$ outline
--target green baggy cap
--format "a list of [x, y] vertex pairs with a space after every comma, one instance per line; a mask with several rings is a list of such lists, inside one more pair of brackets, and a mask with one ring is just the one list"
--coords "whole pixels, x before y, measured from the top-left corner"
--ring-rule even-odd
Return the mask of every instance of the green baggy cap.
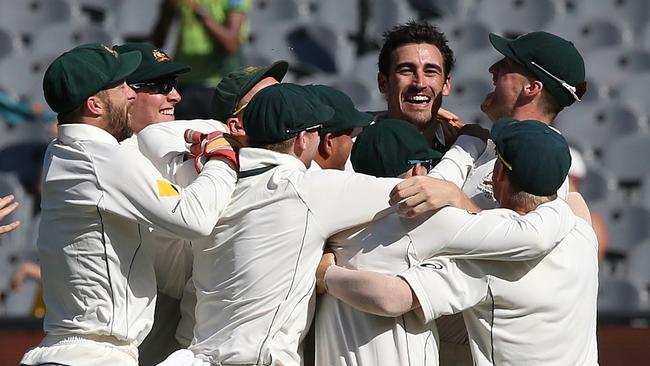
[[351, 160], [355, 172], [381, 177], [397, 177], [406, 172], [418, 162], [429, 161], [434, 164], [441, 158], [442, 154], [435, 150], [431, 149], [425, 138], [414, 125], [403, 120], [385, 119], [373, 124], [364, 129], [362, 133], [358, 135], [352, 149]]
[[270, 86], [263, 89], [253, 97], [244, 112], [244, 129], [248, 137], [250, 146], [261, 146], [281, 142], [296, 136], [299, 132], [311, 129], [319, 129], [334, 116], [334, 111], [331, 107], [324, 105], [317, 100], [300, 85], [285, 83]]
[[367, 113], [361, 112], [357, 109], [349, 96], [342, 92], [332, 87], [324, 85], [305, 85], [306, 92], [312, 93], [322, 103], [329, 106], [334, 109], [334, 116], [328, 121], [324, 123], [321, 134], [341, 132], [348, 129], [368, 126], [373, 120], [373, 116]]
[[489, 39], [494, 48], [502, 54], [523, 66], [542, 82], [544, 86], [555, 99], [561, 107], [569, 106], [582, 97], [586, 91], [585, 72], [584, 60], [572, 42], [547, 32], [538, 31], [525, 34], [515, 39], [506, 39], [491, 32]]
[[538, 196], [547, 196], [555, 194], [566, 179], [571, 163], [571, 158], [568, 145], [563, 136], [556, 130], [542, 122], [534, 120], [517, 121], [511, 118], [500, 118], [493, 126], [491, 130], [491, 137], [496, 146], [497, 155], [504, 165], [514, 183], [526, 192]]
[[134, 72], [127, 77], [126, 81], [130, 84], [140, 83], [177, 75], [189, 72], [191, 68], [189, 65], [173, 62], [169, 56], [163, 51], [148, 43], [133, 42], [115, 46], [112, 48], [120, 54], [135, 51], [139, 51], [142, 57], [140, 65]]
[[141, 60], [141, 55], [137, 52], [129, 52], [120, 54], [106, 46], [98, 43], [82, 45], [62, 54], [51, 63], [45, 73], [43, 81], [43, 90], [46, 101], [51, 109], [61, 115], [72, 111], [84, 103], [86, 99], [115, 82], [123, 80], [137, 68]]
[[224, 122], [231, 117], [237, 106], [241, 98], [257, 84], [261, 80], [266, 77], [272, 77], [280, 83], [288, 70], [288, 63], [285, 61], [278, 61], [267, 67], [247, 66], [231, 72], [224, 77], [216, 87], [212, 105], [214, 119]]

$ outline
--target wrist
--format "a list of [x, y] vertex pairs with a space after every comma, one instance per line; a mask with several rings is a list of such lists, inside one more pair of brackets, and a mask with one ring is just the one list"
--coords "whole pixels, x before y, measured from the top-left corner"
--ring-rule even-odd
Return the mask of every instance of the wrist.
[[317, 278], [316, 283], [317, 281], [317, 285], [318, 293], [321, 294], [329, 293], [329, 290], [327, 284], [327, 274], [332, 267], [335, 266], [333, 263], [329, 263], [325, 265], [321, 265], [318, 269]]

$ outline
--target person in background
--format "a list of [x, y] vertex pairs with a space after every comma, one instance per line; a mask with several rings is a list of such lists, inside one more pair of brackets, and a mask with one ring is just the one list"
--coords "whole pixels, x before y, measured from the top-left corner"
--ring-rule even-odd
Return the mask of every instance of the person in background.
[[190, 65], [193, 71], [180, 79], [179, 89], [185, 100], [178, 106], [176, 113], [178, 119], [211, 118], [211, 98], [214, 88], [226, 74], [241, 66], [241, 45], [247, 41], [249, 31], [246, 19], [252, 0], [166, 0], [162, 2], [160, 14], [152, 35], [153, 43], [160, 48], [164, 43], [174, 16], [180, 17], [180, 31], [176, 48], [175, 61]]

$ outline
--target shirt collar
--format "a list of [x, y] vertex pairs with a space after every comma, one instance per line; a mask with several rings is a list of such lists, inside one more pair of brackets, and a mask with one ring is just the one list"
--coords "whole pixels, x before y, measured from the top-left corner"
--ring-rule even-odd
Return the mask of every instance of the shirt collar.
[[64, 142], [70, 142], [84, 140], [89, 140], [102, 142], [110, 144], [119, 145], [119, 142], [109, 133], [104, 129], [83, 123], [79, 123], [77, 124], [64, 124], [58, 126], [58, 139]]
[[302, 161], [298, 159], [298, 158], [288, 154], [276, 152], [270, 150], [250, 147], [244, 147], [239, 150], [240, 166], [240, 170], [243, 171], [254, 169], [271, 165], [284, 166], [289, 166], [302, 171], [306, 171], [307, 169]]

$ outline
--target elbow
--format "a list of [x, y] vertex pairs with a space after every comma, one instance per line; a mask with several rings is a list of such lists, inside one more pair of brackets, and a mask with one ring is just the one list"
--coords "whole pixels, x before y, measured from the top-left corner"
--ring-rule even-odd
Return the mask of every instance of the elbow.
[[376, 315], [387, 317], [395, 317], [400, 316], [407, 312], [411, 310], [407, 303], [409, 301], [403, 301], [402, 302], [398, 295], [397, 297], [391, 297], [380, 302], [375, 303], [375, 311], [372, 312]]
[[211, 235], [215, 227], [216, 223], [214, 220], [209, 220], [205, 220], [199, 221], [192, 224], [188, 224], [186, 227], [185, 239], [190, 240], [202, 239]]

